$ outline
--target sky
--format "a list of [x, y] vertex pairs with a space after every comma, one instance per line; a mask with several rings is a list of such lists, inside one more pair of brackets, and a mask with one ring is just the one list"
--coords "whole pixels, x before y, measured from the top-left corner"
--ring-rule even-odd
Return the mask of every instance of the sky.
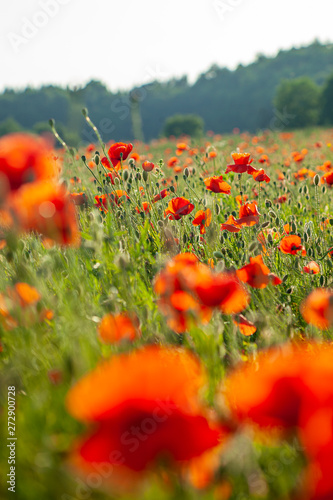
[[241, 64], [247, 64], [255, 60], [257, 54], [274, 55], [280, 50], [309, 44], [316, 38], [323, 42], [333, 42], [332, 22], [333, 0], [169, 0], [165, 1], [149, 0], [2, 0], [0, 7], [0, 91], [9, 88], [37, 87], [46, 84], [81, 86], [93, 79], [102, 81], [111, 91], [125, 90], [157, 79], [161, 81], [186, 75], [191, 83], [214, 63], [232, 69]]

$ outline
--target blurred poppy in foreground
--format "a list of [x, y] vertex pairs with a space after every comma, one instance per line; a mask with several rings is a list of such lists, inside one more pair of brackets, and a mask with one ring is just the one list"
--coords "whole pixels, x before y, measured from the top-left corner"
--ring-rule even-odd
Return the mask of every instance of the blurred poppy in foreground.
[[49, 320], [53, 318], [53, 314], [51, 310], [37, 308], [41, 299], [41, 295], [35, 287], [23, 282], [19, 282], [13, 286], [7, 288], [5, 292], [0, 294], [0, 322], [8, 331], [20, 325], [25, 326], [29, 326], [39, 321]]
[[167, 217], [169, 214], [169, 220], [179, 220], [183, 216], [187, 215], [193, 211], [194, 206], [188, 199], [181, 197], [177, 197], [170, 200], [167, 208], [164, 212], [164, 217]]
[[115, 356], [100, 365], [92, 372], [79, 381], [69, 392], [67, 399], [67, 408], [71, 415], [82, 422], [94, 424], [92, 428], [73, 449], [73, 461], [83, 469], [98, 464], [110, 464], [115, 466], [109, 480], [113, 483], [126, 488], [134, 473], [138, 479], [144, 473], [157, 467], [171, 467], [177, 471], [192, 459], [199, 457], [206, 451], [215, 447], [226, 437], [227, 431], [216, 424], [213, 415], [209, 414], [199, 398], [199, 391], [205, 382], [205, 375], [197, 359], [185, 350], [164, 347], [148, 346], [132, 353]]
[[52, 158], [52, 150], [48, 142], [43, 138], [24, 133], [12, 133], [4, 136], [0, 138], [0, 202], [10, 191], [19, 189], [23, 184], [34, 182], [38, 180], [54, 178], [57, 174], [55, 166], [55, 162]]
[[76, 210], [74, 204], [67, 193], [65, 188], [50, 181], [40, 181], [25, 185], [11, 195], [9, 202], [11, 213], [19, 228], [25, 231], [34, 231], [47, 237], [62, 245], [80, 246], [80, 235], [78, 226]]
[[333, 498], [332, 458], [333, 454], [333, 349], [332, 344], [308, 344], [301, 347], [290, 347], [279, 349], [272, 349], [259, 355], [256, 360], [242, 365], [227, 377], [224, 392], [234, 417], [241, 422], [254, 424], [268, 431], [278, 430], [288, 435], [295, 431], [302, 445], [309, 464], [306, 470], [306, 476], [300, 497], [305, 500], [328, 500]]
[[257, 330], [257, 328], [254, 323], [250, 322], [252, 321], [247, 320], [247, 318], [240, 314], [233, 316], [233, 323], [237, 326], [243, 336], [250, 336], [254, 334]]
[[326, 329], [333, 325], [333, 291], [329, 289], [324, 289], [320, 288], [311, 292], [303, 302], [301, 303], [300, 308], [301, 313], [306, 322], [315, 326], [321, 329]]

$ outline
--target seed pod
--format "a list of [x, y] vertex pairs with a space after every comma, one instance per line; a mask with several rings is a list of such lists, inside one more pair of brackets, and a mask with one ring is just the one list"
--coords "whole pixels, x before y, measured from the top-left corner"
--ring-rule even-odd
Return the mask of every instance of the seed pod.
[[320, 178], [318, 174], [316, 174], [313, 179], [313, 182], [315, 186], [319, 186], [318, 185], [320, 181]]

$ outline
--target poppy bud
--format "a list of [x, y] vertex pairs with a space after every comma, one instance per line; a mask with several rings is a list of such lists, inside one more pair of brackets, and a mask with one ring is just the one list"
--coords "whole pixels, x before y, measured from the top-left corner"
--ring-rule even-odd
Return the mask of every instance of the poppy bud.
[[305, 195], [306, 194], [309, 192], [308, 187], [306, 184], [303, 189]]
[[294, 221], [291, 223], [291, 227], [292, 233], [296, 233], [297, 229], [297, 226], [295, 222]]
[[81, 157], [81, 160], [84, 162], [86, 162], [86, 158], [83, 154]]
[[249, 252], [253, 252], [257, 247], [257, 245], [258, 247], [257, 242], [252, 242], [249, 246], [248, 248]]
[[54, 128], [55, 124], [55, 120], [53, 119], [49, 119], [49, 124], [51, 128]]
[[216, 215], [219, 215], [220, 213], [220, 207], [217, 203], [215, 206], [215, 211]]
[[141, 176], [140, 172], [137, 172], [135, 176], [135, 178], [137, 181], [141, 180]]
[[123, 175], [124, 182], [125, 181], [127, 181], [129, 177], [129, 174], [127, 170], [124, 170]]
[[320, 277], [319, 283], [320, 281], [320, 286], [324, 286], [325, 282], [325, 278], [322, 274]]
[[265, 202], [266, 208], [270, 208], [272, 206], [272, 202], [270, 200], [266, 199]]
[[83, 108], [82, 111], [83, 116], [86, 118], [88, 116], [88, 112], [87, 108]]
[[147, 171], [143, 171], [142, 175], [143, 177], [143, 179], [146, 183], [148, 179], [148, 173]]
[[275, 223], [278, 227], [280, 223], [280, 219], [277, 217], [276, 216]]
[[216, 250], [213, 254], [214, 257], [218, 259], [219, 259], [223, 258], [223, 254], [221, 252], [217, 251]]
[[313, 179], [314, 185], [317, 186], [318, 186], [319, 182], [320, 182], [320, 178], [318, 174], [316, 174]]
[[304, 241], [307, 242], [308, 242], [309, 238], [307, 233], [305, 232], [303, 236]]
[[264, 222], [261, 226], [261, 228], [265, 228], [269, 226], [270, 222], [268, 221]]
[[323, 185], [322, 189], [322, 193], [325, 194], [327, 190], [325, 185], [324, 187]]
[[300, 203], [299, 201], [297, 205], [300, 210], [302, 207], [301, 201]]
[[189, 176], [189, 172], [188, 168], [185, 168], [184, 173], [185, 177], [187, 178]]
[[329, 219], [329, 222], [332, 227], [333, 225], [333, 219]]
[[175, 189], [174, 186], [170, 186], [170, 191], [173, 193], [175, 193]]
[[100, 162], [100, 158], [99, 155], [96, 154], [94, 157], [94, 161], [97, 166], [98, 166]]
[[293, 287], [291, 287], [287, 289], [286, 292], [287, 294], [291, 294], [293, 291]]
[[282, 281], [284, 284], [287, 280], [289, 276], [287, 273], [282, 279]]

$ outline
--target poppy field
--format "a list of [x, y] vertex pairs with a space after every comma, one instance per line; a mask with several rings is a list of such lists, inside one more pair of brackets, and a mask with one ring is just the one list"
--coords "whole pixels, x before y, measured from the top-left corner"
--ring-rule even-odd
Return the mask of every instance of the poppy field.
[[50, 125], [57, 140], [20, 133], [0, 137], [0, 263], [1, 463], [1, 497], [34, 500], [174, 499], [237, 500], [254, 499], [333, 500], [333, 288], [332, 284], [333, 252], [333, 130], [321, 128], [292, 132], [267, 130], [256, 136], [238, 131], [224, 136], [208, 132], [203, 139], [169, 137], [145, 143], [104, 143], [85, 109], [86, 123], [96, 132], [96, 142], [75, 150], [62, 141], [52, 120]]

